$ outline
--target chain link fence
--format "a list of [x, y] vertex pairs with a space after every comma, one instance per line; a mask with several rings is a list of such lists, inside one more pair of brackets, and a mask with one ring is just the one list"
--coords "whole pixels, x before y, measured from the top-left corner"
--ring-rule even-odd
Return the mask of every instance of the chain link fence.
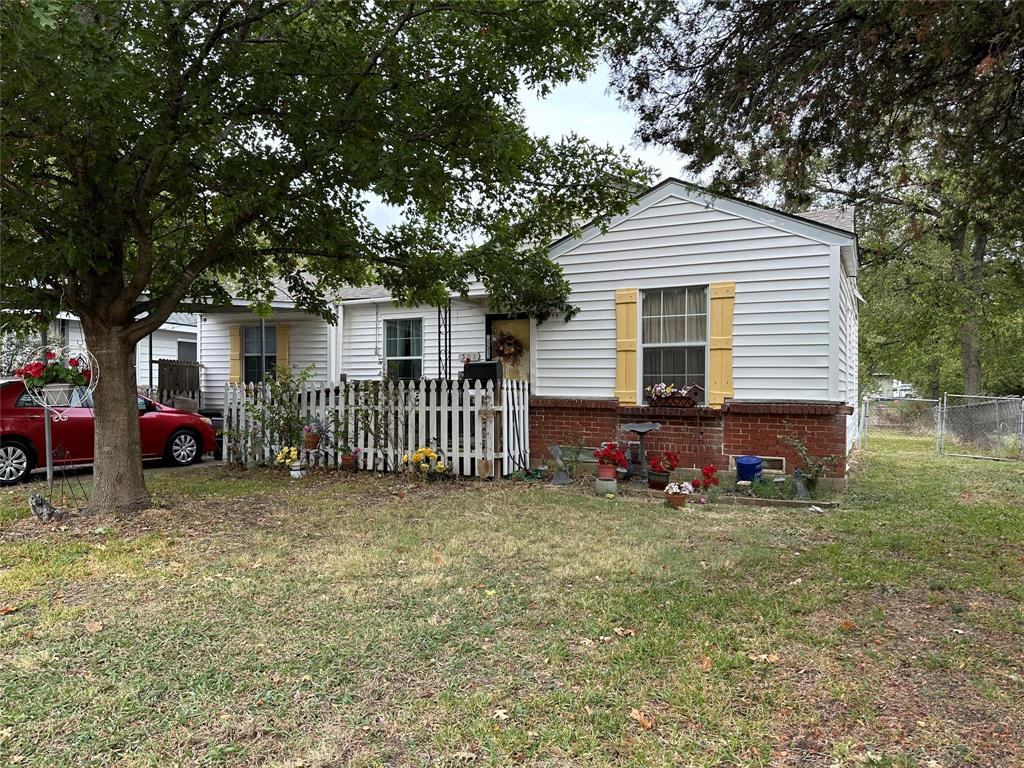
[[939, 435], [939, 451], [945, 455], [1004, 460], [1024, 460], [1024, 398], [979, 396], [945, 394], [942, 402]]
[[876, 446], [875, 441], [880, 438], [886, 441], [899, 440], [901, 448], [935, 452], [938, 444], [941, 401], [935, 399], [913, 398], [894, 398], [874, 397], [864, 399], [861, 410], [861, 447], [866, 450]]
[[879, 441], [883, 441], [887, 447], [934, 452], [951, 456], [1000, 460], [1024, 460], [1024, 398], [961, 395], [946, 393], [942, 399], [870, 397], [863, 400], [860, 415], [860, 431], [861, 447], [866, 450], [879, 447]]

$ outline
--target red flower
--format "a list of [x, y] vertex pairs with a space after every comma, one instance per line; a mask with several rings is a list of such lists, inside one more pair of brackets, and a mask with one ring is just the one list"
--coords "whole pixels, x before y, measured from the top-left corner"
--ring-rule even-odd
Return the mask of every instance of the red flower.
[[70, 358], [68, 361], [68, 365], [73, 368], [77, 368], [79, 364], [79, 360], [76, 358]]
[[92, 374], [91, 370], [87, 369], [85, 369], [85, 370], [81, 372], [86, 381], [91, 381], [92, 375]]
[[628, 464], [625, 454], [618, 446], [617, 442], [611, 442], [606, 444], [603, 448], [594, 451], [593, 455], [601, 465], [609, 465], [626, 468]]
[[667, 451], [663, 453], [648, 453], [648, 463], [651, 470], [659, 473], [670, 472], [676, 469], [679, 465], [679, 459], [678, 454]]
[[45, 358], [48, 360], [53, 360], [57, 357], [56, 353], [50, 350], [46, 350], [45, 353]]

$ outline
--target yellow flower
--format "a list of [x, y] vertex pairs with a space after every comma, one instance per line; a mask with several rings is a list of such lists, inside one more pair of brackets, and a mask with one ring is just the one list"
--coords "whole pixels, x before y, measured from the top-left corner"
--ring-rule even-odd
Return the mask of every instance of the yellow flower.
[[402, 465], [403, 464], [407, 464], [409, 461], [409, 456], [408, 454], [404, 454], [401, 460]]
[[436, 471], [441, 472], [445, 471], [445, 464], [442, 462], [438, 462], [435, 467]]
[[425, 462], [421, 463], [420, 463], [419, 467], [421, 472], [427, 472], [429, 468], [429, 464]]

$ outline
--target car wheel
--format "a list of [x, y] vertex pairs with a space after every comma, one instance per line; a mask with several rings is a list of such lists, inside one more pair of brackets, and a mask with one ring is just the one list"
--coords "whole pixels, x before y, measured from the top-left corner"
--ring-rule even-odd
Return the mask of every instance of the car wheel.
[[33, 463], [30, 453], [24, 444], [18, 441], [6, 440], [0, 443], [0, 485], [13, 485], [27, 478], [32, 468]]
[[187, 466], [197, 461], [200, 455], [199, 439], [195, 432], [188, 430], [179, 430], [171, 435], [166, 448], [165, 459], [170, 463], [177, 466]]

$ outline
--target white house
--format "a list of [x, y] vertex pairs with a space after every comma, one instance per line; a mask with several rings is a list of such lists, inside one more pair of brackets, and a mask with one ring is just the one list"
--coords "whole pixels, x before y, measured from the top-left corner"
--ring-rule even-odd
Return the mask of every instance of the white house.
[[[660, 381], [703, 385], [712, 408], [729, 403], [807, 403], [857, 406], [858, 339], [857, 246], [852, 210], [819, 211], [796, 215], [719, 195], [671, 178], [643, 193], [627, 213], [609, 222], [605, 232], [595, 225], [551, 245], [551, 258], [562, 266], [580, 313], [567, 322], [555, 318], [539, 324], [530, 319], [491, 314], [481, 286], [451, 300], [450, 321], [432, 307], [399, 307], [378, 287], [344, 290], [335, 302], [336, 326], [296, 311], [284, 295], [276, 304], [273, 318], [263, 323], [240, 307], [199, 316], [199, 353], [207, 405], [216, 406], [228, 381], [252, 381], [275, 366], [287, 364], [294, 370], [312, 365], [319, 379], [380, 377], [385, 369], [405, 378], [436, 377], [447, 367], [450, 374], [461, 370], [464, 357], [490, 358], [492, 334], [505, 330], [520, 340], [526, 352], [506, 376], [528, 379], [535, 399], [616, 400], [621, 408], [644, 404], [643, 387]], [[843, 446], [850, 447], [856, 439], [856, 415], [846, 407]]]
[[[158, 384], [156, 362], [160, 359], [198, 362], [197, 327], [197, 316], [185, 313], [172, 313], [162, 326], [137, 344], [134, 354], [137, 386], [155, 388]], [[79, 319], [71, 313], [61, 312], [48, 328], [48, 339], [51, 344], [60, 343], [64, 345], [85, 346], [84, 333]]]

